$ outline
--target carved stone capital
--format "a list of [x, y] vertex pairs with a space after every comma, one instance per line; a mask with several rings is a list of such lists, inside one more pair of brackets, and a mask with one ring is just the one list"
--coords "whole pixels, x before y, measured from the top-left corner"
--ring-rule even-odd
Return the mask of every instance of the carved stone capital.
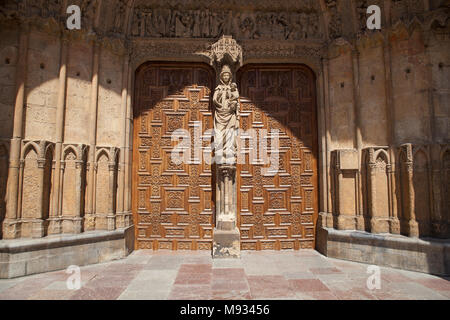
[[46, 159], [44, 159], [40, 158], [42, 159], [37, 159], [38, 168], [43, 169], [45, 166]]
[[234, 173], [236, 172], [236, 166], [234, 165], [220, 165], [218, 166], [220, 173], [221, 173], [223, 177], [234, 177]]
[[110, 162], [109, 161], [108, 166], [109, 171], [115, 171], [116, 167], [116, 166], [115, 162]]
[[84, 164], [84, 161], [82, 160], [76, 160], [75, 163], [75, 168], [78, 169], [82, 169]]

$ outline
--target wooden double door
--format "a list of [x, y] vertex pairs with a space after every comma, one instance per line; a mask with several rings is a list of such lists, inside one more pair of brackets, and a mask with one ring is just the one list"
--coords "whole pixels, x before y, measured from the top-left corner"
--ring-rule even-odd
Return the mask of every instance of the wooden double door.
[[[136, 72], [135, 91], [133, 149], [133, 177], [132, 181], [133, 213], [136, 230], [136, 248], [183, 250], [210, 250], [212, 246], [215, 207], [214, 166], [211, 162], [211, 130], [213, 126], [213, 111], [211, 98], [215, 85], [215, 75], [213, 70], [205, 64], [168, 63], [149, 63], [141, 66]], [[238, 165], [237, 182], [238, 225], [241, 233], [241, 249], [248, 250], [315, 248], [315, 225], [318, 209], [317, 144], [315, 82], [313, 73], [306, 67], [299, 65], [249, 65], [240, 69], [237, 75], [237, 83], [240, 89], [241, 112], [240, 123], [240, 160]], [[183, 155], [182, 161], [173, 156], [174, 150]], [[278, 131], [278, 138], [274, 140], [274, 131]]]

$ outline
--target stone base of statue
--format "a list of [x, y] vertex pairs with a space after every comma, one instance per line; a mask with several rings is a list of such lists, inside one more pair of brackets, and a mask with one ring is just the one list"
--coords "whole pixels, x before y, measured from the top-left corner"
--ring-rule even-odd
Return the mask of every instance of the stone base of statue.
[[216, 209], [216, 226], [213, 232], [213, 258], [240, 258], [240, 233], [237, 227], [237, 214], [236, 191], [236, 164], [217, 164], [217, 170]]
[[237, 227], [233, 228], [235, 229], [229, 230], [223, 230], [214, 228], [213, 235], [213, 253], [212, 251], [213, 258], [240, 258], [240, 233]]

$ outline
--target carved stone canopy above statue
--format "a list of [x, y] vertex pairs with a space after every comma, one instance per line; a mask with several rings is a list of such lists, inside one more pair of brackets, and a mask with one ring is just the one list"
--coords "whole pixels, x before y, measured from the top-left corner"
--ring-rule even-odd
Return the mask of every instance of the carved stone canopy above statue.
[[242, 65], [243, 61], [242, 48], [232, 37], [228, 35], [223, 35], [218, 41], [211, 45], [211, 47], [207, 54], [210, 60], [211, 67], [212, 65], [216, 71], [216, 74], [219, 74], [221, 69], [223, 65], [228, 65], [231, 69], [232, 74], [234, 75], [236, 70]]

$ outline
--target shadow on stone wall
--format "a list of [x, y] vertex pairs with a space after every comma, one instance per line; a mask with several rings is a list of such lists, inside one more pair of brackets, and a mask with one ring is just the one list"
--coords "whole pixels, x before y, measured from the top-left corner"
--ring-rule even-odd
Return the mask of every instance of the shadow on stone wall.
[[9, 141], [5, 140], [1, 140], [0, 143], [0, 239], [2, 239], [3, 232], [3, 228], [1, 226], [5, 217], [6, 211], [6, 190], [8, 174], [9, 154]]

